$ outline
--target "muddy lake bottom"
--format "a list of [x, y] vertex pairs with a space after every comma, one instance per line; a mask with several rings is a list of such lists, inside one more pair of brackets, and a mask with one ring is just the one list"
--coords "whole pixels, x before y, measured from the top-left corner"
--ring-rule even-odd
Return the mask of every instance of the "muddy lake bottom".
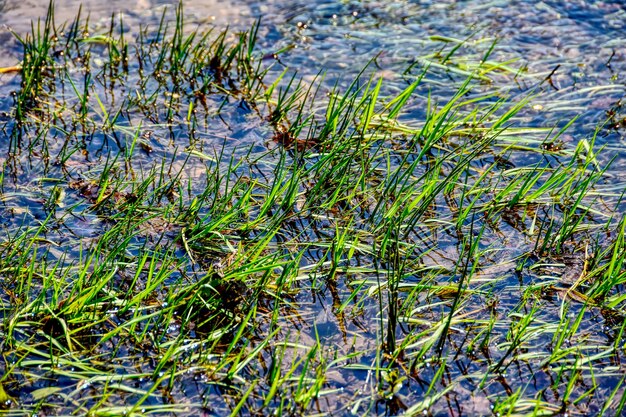
[[175, 3], [151, 2], [49, 6], [0, 0], [3, 57], [0, 61], [0, 346], [0, 414], [8, 416], [147, 416], [151, 415], [204, 416], [418, 416], [622, 416], [625, 403], [626, 254], [625, 183], [626, 10], [620, 2], [452, 1], [252, 1]]

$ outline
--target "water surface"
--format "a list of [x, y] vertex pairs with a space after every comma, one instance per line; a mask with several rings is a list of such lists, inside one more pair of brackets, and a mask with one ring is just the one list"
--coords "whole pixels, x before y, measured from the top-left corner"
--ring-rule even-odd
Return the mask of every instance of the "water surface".
[[[446, 103], [495, 43], [488, 60], [507, 64], [506, 70], [490, 72], [472, 84], [470, 99], [488, 93], [514, 103], [531, 95], [530, 103], [512, 121], [512, 126], [559, 128], [578, 117], [560, 139], [565, 150], [572, 152], [583, 139], [603, 148], [598, 164], [614, 160], [602, 185], [619, 196], [625, 187], [626, 115], [622, 108], [626, 87], [626, 8], [621, 2], [495, 1], [229, 1], [186, 1], [187, 30], [229, 26], [233, 33], [248, 29], [259, 19], [258, 56], [271, 67], [268, 78], [277, 77], [284, 69], [309, 83], [320, 83], [320, 100], [312, 106], [312, 112], [323, 112], [327, 94], [336, 85], [347, 86], [360, 72], [384, 79], [384, 94], [398, 94], [428, 67], [428, 71], [400, 121], [418, 126], [423, 119], [429, 94], [433, 102]], [[532, 250], [534, 241], [512, 220], [486, 232], [486, 244], [498, 248], [485, 258], [475, 289], [464, 308], [469, 318], [458, 324], [449, 340], [460, 354], [450, 356], [445, 376], [435, 375], [435, 356], [420, 357], [420, 334], [439, 321], [448, 308], [446, 286], [459, 278], [450, 272], [463, 256], [463, 244], [453, 233], [432, 228], [409, 237], [430, 247], [422, 261], [431, 270], [442, 268], [432, 284], [443, 287], [436, 303], [424, 296], [406, 302], [413, 314], [398, 326], [398, 340], [407, 341], [406, 356], [398, 371], [410, 378], [395, 395], [371, 400], [385, 319], [376, 295], [380, 276], [371, 255], [357, 255], [348, 268], [352, 272], [338, 275], [337, 280], [325, 280], [324, 271], [311, 272], [327, 255], [324, 246], [335, 233], [335, 218], [305, 219], [283, 231], [283, 239], [312, 244], [300, 261], [301, 269], [276, 319], [269, 300], [254, 324], [257, 334], [249, 335], [248, 348], [260, 347], [268, 331], [278, 324], [279, 330], [243, 374], [251, 380], [268, 372], [280, 348], [294, 362], [310, 354], [309, 348], [319, 343], [324, 347], [315, 372], [325, 372], [323, 391], [310, 408], [299, 412], [332, 415], [395, 415], [425, 398], [432, 380], [442, 377], [435, 390], [449, 392], [426, 410], [434, 415], [490, 414], [492, 408], [524, 387], [523, 396], [560, 405], [566, 366], [561, 370], [547, 367], [528, 350], [505, 372], [486, 383], [478, 378], [505, 353], [508, 339], [521, 311], [531, 304], [528, 289], [583, 263], [578, 257], [546, 259], [526, 269], [512, 261]], [[55, 214], [61, 227], [47, 231], [46, 238], [75, 255], [110, 229], [109, 219], [92, 209], [85, 183], [98, 175], [108, 154], [124, 149], [108, 133], [76, 134], [85, 140], [84, 153], [69, 155], [67, 167], [40, 162], [26, 151], [20, 154], [8, 133], [0, 137], [0, 160], [4, 163], [3, 224], [9, 235], [21, 227], [38, 225], [50, 216], [50, 206], [44, 203], [57, 184], [68, 184], [64, 205]], [[197, 151], [209, 156], [223, 148], [227, 157], [265, 156], [247, 174], [256, 179], [269, 175], [278, 163], [276, 133], [265, 117], [239, 100], [208, 99], [205, 123], [198, 127]], [[156, 107], [157, 121], [144, 121], [141, 112], [124, 115], [119, 124], [130, 131], [140, 126], [149, 149], [130, 163], [139, 177], [163, 160], [172, 161], [173, 170], [183, 166], [182, 182], [188, 181], [189, 200], [206, 186], [207, 159], [188, 159], [181, 149], [187, 150], [191, 135], [182, 110], [173, 126], [166, 126], [168, 100], [164, 99]], [[595, 372], [603, 369], [606, 387], [619, 388], [620, 348], [609, 350], [624, 320], [603, 309], [572, 302], [567, 313], [572, 320], [583, 310], [584, 319], [576, 335], [586, 346], [577, 352], [573, 341], [568, 361], [588, 361], [594, 365], [588, 373], [581, 373], [575, 392], [584, 393]], [[139, 33], [141, 25], [157, 26], [166, 7], [171, 18], [175, 3], [147, 0], [130, 4], [116, 0], [106, 2], [82, 1], [82, 13], [89, 14], [94, 33], [106, 32], [112, 18], [122, 16], [130, 38]], [[171, 394], [179, 403], [211, 401], [211, 415], [228, 415], [233, 407], [228, 395], [247, 389], [239, 380], [209, 384], [191, 368]], [[552, 324], [562, 315], [563, 302], [558, 291], [540, 296], [533, 342], [540, 354], [548, 355], [557, 331]], [[507, 167], [516, 168], [537, 164], [557, 165], [566, 157], [542, 152], [543, 142], [554, 133], [511, 136], [521, 150], [510, 153]], [[34, 20], [46, 18], [47, 2], [5, 1], [0, 4], [0, 22], [22, 36], [28, 33]], [[132, 360], [132, 346], [121, 346], [113, 359], [115, 372], [132, 376], [153, 371], [148, 359], [142, 364]], [[0, 32], [0, 67], [16, 66], [21, 56], [21, 46], [7, 29]], [[134, 92], [132, 71], [127, 85], [96, 86], [103, 103], [112, 108]], [[19, 73], [0, 74], [1, 111], [11, 111], [10, 93], [19, 89]], [[47, 387], [45, 368], [32, 381], [24, 378], [24, 404], [35, 405], [31, 392]], [[57, 24], [74, 19], [80, 3], [67, 1], [55, 6]], [[494, 319], [493, 341], [479, 349], [467, 341], [480, 336], [480, 325]], [[51, 155], [63, 155], [62, 139], [66, 132], [56, 125], [46, 138]], [[599, 404], [588, 398], [567, 409], [572, 415], [598, 414]], [[79, 388], [74, 379], [52, 379], [70, 393]], [[408, 275], [403, 283], [408, 292], [420, 277]], [[487, 158], [472, 165], [477, 173], [492, 162]], [[64, 260], [61, 249], [53, 249], [44, 256]], [[436, 65], [456, 45], [461, 45], [444, 65]], [[164, 405], [169, 399], [151, 397], [149, 405]], [[121, 405], [132, 404], [136, 397], [114, 399]], [[170, 225], [151, 224], [147, 235]], [[73, 217], [63, 215], [66, 206], [82, 215]], [[131, 320], [112, 311], [112, 322]], [[150, 386], [138, 377], [133, 382], [138, 389]], [[263, 402], [252, 396], [249, 411]], [[11, 298], [3, 295], [3, 308], [8, 311]], [[597, 397], [605, 401], [611, 393], [602, 391]], [[93, 401], [88, 390], [83, 394], [85, 402]], [[444, 198], [435, 203], [446, 211]], [[181, 330], [172, 322], [172, 335]], [[59, 87], [58, 100], [67, 96]], [[176, 255], [187, 256], [179, 246]], [[609, 197], [607, 207], [617, 199]]]

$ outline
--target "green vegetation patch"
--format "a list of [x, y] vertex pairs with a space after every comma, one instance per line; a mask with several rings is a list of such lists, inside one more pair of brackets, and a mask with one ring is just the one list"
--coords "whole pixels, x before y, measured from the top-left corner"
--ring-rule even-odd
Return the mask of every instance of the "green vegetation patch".
[[[123, 22], [113, 19], [109, 27], [94, 30], [79, 16], [72, 24], [55, 25], [51, 6], [47, 20], [34, 25], [31, 35], [19, 38], [25, 53], [14, 79], [15, 93], [1, 102], [8, 115], [4, 123], [0, 252], [1, 353], [0, 401], [6, 415], [278, 415], [462, 414], [467, 415], [620, 415], [624, 404], [624, 370], [619, 358], [624, 350], [625, 219], [619, 209], [623, 190], [609, 181], [608, 167], [590, 136], [568, 144], [560, 139], [568, 126], [529, 127], [518, 114], [535, 98], [516, 100], [490, 88], [488, 75], [521, 76], [510, 62], [499, 65], [490, 59], [495, 44], [475, 41], [472, 54], [456, 60], [465, 42], [445, 38], [449, 48], [406, 70], [402, 87], [389, 86], [368, 67], [353, 81], [328, 88], [323, 76], [306, 83], [254, 47], [259, 25], [244, 33], [186, 30], [181, 6], [171, 22], [166, 13], [157, 28], [141, 28], [131, 37]], [[429, 95], [430, 73], [450, 71], [468, 77], [444, 101]]]

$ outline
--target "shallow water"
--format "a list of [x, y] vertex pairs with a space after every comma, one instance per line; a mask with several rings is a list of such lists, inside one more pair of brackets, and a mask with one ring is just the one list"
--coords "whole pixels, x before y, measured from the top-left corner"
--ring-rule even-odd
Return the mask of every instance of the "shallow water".
[[[309, 81], [324, 70], [329, 86], [338, 78], [348, 82], [374, 58], [376, 71], [386, 79], [388, 86], [404, 86], [401, 74], [409, 65], [415, 65], [415, 74], [425, 65], [421, 58], [446, 46], [446, 41], [433, 41], [428, 38], [434, 36], [469, 40], [467, 48], [478, 61], [486, 46], [471, 48], [472, 41], [498, 39], [493, 59], [501, 62], [514, 61], [511, 67], [523, 70], [515, 84], [494, 75], [489, 90], [504, 89], [503, 94], [519, 95], [531, 92], [542, 93], [534, 102], [536, 111], [524, 115], [530, 124], [559, 125], [578, 115], [579, 119], [568, 135], [588, 137], [605, 120], [607, 111], [613, 108], [617, 110], [616, 129], [604, 128], [599, 140], [620, 155], [615, 164], [623, 165], [624, 128], [620, 123], [620, 100], [625, 94], [624, 79], [626, 52], [626, 7], [619, 1], [576, 2], [524, 1], [459, 2], [401, 1], [319, 1], [267, 2], [205, 0], [184, 3], [189, 30], [204, 25], [229, 26], [235, 30], [245, 30], [259, 18], [261, 22], [259, 45], [269, 53], [286, 48], [279, 61]], [[136, 33], [140, 25], [156, 25], [165, 7], [175, 7], [170, 1], [134, 1], [132, 8], [120, 0], [105, 2], [65, 2], [55, 5], [56, 22], [73, 21], [81, 3], [84, 15], [88, 12], [95, 27], [108, 27], [112, 14], [117, 19], [121, 13], [127, 26]], [[0, 20], [6, 28], [1, 33], [0, 66], [16, 65], [21, 50], [6, 27], [20, 34], [28, 33], [32, 21], [45, 18], [48, 2], [4, 0], [0, 5]], [[452, 93], [449, 82], [462, 80], [466, 75], [443, 71], [429, 86], [436, 96], [443, 97]], [[1, 76], [0, 83], [6, 82], [7, 76]]]
[[[518, 101], [530, 93], [535, 94], [530, 106], [514, 119], [525, 126], [562, 126], [575, 116], [579, 116], [562, 138], [565, 148], [573, 149], [581, 138], [590, 139], [598, 128], [597, 146], [605, 146], [602, 162], [615, 158], [606, 183], [618, 191], [626, 185], [626, 114], [620, 107], [626, 93], [626, 8], [621, 2], [453, 1], [214, 1], [186, 1], [185, 11], [191, 30], [198, 25], [230, 26], [234, 30], [246, 30], [260, 18], [258, 50], [267, 55], [283, 49], [270, 73], [275, 76], [286, 66], [310, 83], [324, 70], [323, 90], [348, 83], [370, 62], [367, 73], [382, 76], [388, 93], [399, 92], [432, 60], [431, 55], [451, 46], [448, 38], [469, 39], [447, 68], [432, 67], [402, 121], [420, 120], [426, 96], [431, 93], [435, 101], [449, 99], [490, 46], [490, 39], [499, 39], [490, 60], [509, 63], [514, 72], [494, 72], [475, 86], [476, 91], [491, 91]], [[278, 321], [283, 326], [272, 349], [284, 342], [294, 358], [305, 356], [318, 337], [327, 350], [321, 354], [326, 361], [358, 352], [351, 362], [329, 365], [324, 388], [331, 392], [317, 400], [315, 412], [348, 415], [353, 405], [360, 414], [359, 401], [366, 401], [378, 347], [378, 301], [373, 297], [342, 313], [339, 308], [361, 282], [374, 293], [377, 275], [368, 272], [340, 274], [334, 283], [306, 276]], [[475, 337], [471, 320], [459, 324], [453, 341], [467, 353], [450, 361], [448, 383], [459, 376], [462, 381], [447, 398], [429, 410], [435, 415], [487, 414], [498, 397], [513, 394], [509, 383], [525, 385], [525, 395], [559, 403], [559, 390], [548, 391], [544, 388], [561, 376], [560, 371], [517, 362], [502, 377], [483, 386], [476, 377], [503, 352], [488, 344], [482, 353], [465, 346], [464, 335]], [[518, 311], [526, 296], [526, 285], [537, 284], [542, 276], [558, 273], [563, 267], [548, 266], [515, 276], [515, 264], [498, 262], [525, 253], [534, 242], [510, 224], [502, 224], [501, 236], [494, 231], [486, 239], [501, 246], [479, 276], [476, 295], [469, 298], [465, 308], [476, 313], [470, 318], [486, 322], [496, 315], [501, 319], [492, 331], [495, 341], [505, 341], [516, 318], [507, 314]], [[3, 224], [9, 231], [21, 224], [36, 225], [50, 214], [41, 203], [56, 183], [43, 178], [66, 178], [58, 166], [43, 167], [23, 157], [15, 167], [5, 163], [5, 178]], [[228, 139], [228, 151], [236, 148], [235, 157], [241, 157], [251, 145], [259, 156], [276, 145], [264, 120], [238, 102], [227, 103], [221, 117], [208, 119], [201, 136], [204, 153], [210, 155]], [[128, 3], [116, 0], [107, 2], [83, 2], [83, 12], [88, 12], [95, 28], [107, 28], [112, 14], [122, 13], [132, 35], [138, 33], [140, 24], [157, 25], [166, 2], [139, 1], [128, 8]], [[434, 371], [434, 358], [416, 358], [421, 340], [412, 338], [407, 349], [407, 362], [420, 363], [394, 401], [379, 401], [371, 414], [394, 415], [428, 392]], [[65, 229], [50, 231], [46, 237], [77, 251], [81, 239], [95, 238], [109, 227], [97, 212], [86, 210], [84, 216], [64, 221]], [[590, 308], [579, 331], [591, 351], [572, 352], [573, 359], [589, 357], [611, 342], [615, 330], [606, 311]], [[45, 17], [47, 2], [0, 2], [0, 21], [20, 34], [28, 32], [31, 20]], [[173, 156], [177, 150], [177, 140], [188, 136], [186, 129], [161, 129], [155, 122], [148, 140], [152, 149], [132, 167], [139, 173], [142, 165]], [[207, 388], [192, 374], [171, 392], [174, 398], [210, 397], [214, 415], [227, 415], [233, 407], [224, 396], [230, 390], [225, 386]], [[453, 267], [464, 252], [454, 236], [433, 232], [431, 239], [438, 244], [423, 260], [429, 266]], [[100, 169], [103, 148], [117, 149], [105, 135], [91, 139], [84, 160], [72, 157], [71, 176], [73, 181]], [[561, 298], [546, 293], [533, 336], [536, 346], [549, 345], [554, 331], [549, 324], [560, 311]], [[420, 311], [419, 299], [411, 322], [399, 327], [408, 334], [420, 331], [438, 321], [445, 308]], [[15, 65], [20, 57], [20, 46], [6, 30], [0, 33], [0, 66]], [[303, 230], [313, 242], [317, 231], [331, 228], [330, 223], [323, 219], [293, 228], [293, 237]], [[151, 370], [150, 366], [128, 360], [131, 348], [122, 347], [115, 359], [117, 367]], [[511, 163], [518, 166], [555, 157], [533, 152], [512, 154]], [[56, 6], [56, 22], [74, 19], [79, 3], [65, 2]], [[17, 74], [0, 75], [0, 94], [5, 97], [20, 86]], [[490, 281], [493, 292], [501, 295], [493, 312], [485, 308], [484, 290]], [[315, 265], [326, 253], [314, 247], [303, 256], [302, 267]], [[201, 160], [185, 165], [187, 178], [199, 178], [206, 166]], [[598, 356], [595, 366], [607, 369], [617, 365], [618, 356]], [[89, 206], [84, 195], [68, 194], [64, 206]], [[10, 161], [12, 149], [7, 135], [0, 140], [2, 162]], [[596, 414], [598, 405], [592, 402], [575, 407], [573, 414]], [[271, 326], [271, 307], [257, 320], [260, 334]], [[607, 386], [615, 387], [619, 379], [612, 374], [605, 379]], [[275, 352], [268, 349], [260, 354], [269, 364]], [[574, 303], [568, 313], [573, 319], [582, 306]], [[258, 170], [267, 173], [276, 161], [269, 161]], [[60, 145], [49, 144], [52, 155], [61, 152]], [[115, 106], [115, 97], [103, 97], [104, 104]], [[354, 263], [369, 265], [370, 259], [364, 255]], [[3, 99], [0, 110], [7, 111], [12, 103]], [[74, 388], [73, 381], [59, 381], [59, 385]], [[189, 187], [203, 188], [204, 181], [198, 181]], [[454, 276], [437, 277], [442, 284]], [[136, 114], [124, 121], [131, 127]], [[257, 368], [246, 371], [253, 380]], [[129, 320], [112, 313], [113, 320]], [[609, 111], [614, 118], [604, 126]], [[183, 158], [175, 158], [173, 163], [182, 165]], [[218, 99], [207, 106], [222, 105]], [[118, 85], [119, 94], [129, 93]], [[37, 381], [29, 390], [41, 387]]]
[[[533, 116], [544, 123], [557, 122], [581, 113], [580, 131], [569, 133], [587, 135], [605, 118], [605, 111], [624, 97], [624, 84], [626, 28], [626, 8], [622, 2], [583, 2], [497, 1], [431, 2], [427, 1], [303, 2], [296, 1], [285, 7], [279, 2], [265, 2], [263, 8], [251, 4], [252, 13], [260, 15], [272, 30], [267, 32], [269, 38], [275, 37], [273, 44], [299, 46], [286, 54], [285, 61], [304, 75], [317, 74], [320, 66], [336, 74], [353, 74], [379, 53], [377, 63], [382, 74], [392, 79], [410, 63], [443, 45], [426, 41], [431, 36], [448, 36], [459, 39], [478, 39], [489, 37], [498, 39], [495, 55], [499, 61], [515, 60], [514, 67], [527, 69], [514, 86], [507, 80], [506, 88], [514, 95], [532, 90], [543, 93], [536, 100], [544, 108]], [[607, 144], [623, 143], [623, 131], [607, 133]], [[550, 100], [559, 101], [561, 106], [551, 107]], [[567, 97], [568, 108], [564, 108], [561, 97]], [[445, 84], [443, 90], [450, 85], [444, 76], [440, 81]], [[595, 86], [607, 90], [584, 91]], [[493, 82], [498, 89], [499, 81], [496, 75]], [[551, 73], [550, 82], [543, 81]], [[454, 80], [455, 74], [446, 74]]]

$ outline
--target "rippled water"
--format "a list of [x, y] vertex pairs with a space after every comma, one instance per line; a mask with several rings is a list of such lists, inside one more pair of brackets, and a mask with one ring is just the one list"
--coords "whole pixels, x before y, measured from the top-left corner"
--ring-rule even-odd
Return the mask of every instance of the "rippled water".
[[[498, 40], [490, 60], [509, 63], [512, 72], [490, 74], [477, 88], [517, 100], [534, 93], [531, 105], [517, 117], [526, 126], [563, 126], [574, 117], [579, 117], [563, 137], [566, 146], [574, 147], [581, 138], [590, 138], [598, 131], [597, 144], [605, 147], [604, 160], [614, 159], [609, 178], [618, 191], [626, 183], [626, 112], [621, 108], [626, 92], [626, 6], [620, 1], [366, 1], [186, 1], [185, 10], [191, 29], [205, 25], [229, 26], [234, 30], [246, 30], [260, 18], [258, 49], [267, 54], [281, 51], [272, 70], [275, 77], [286, 66], [310, 83], [324, 71], [323, 88], [329, 89], [336, 83], [347, 84], [369, 63], [367, 71], [384, 77], [387, 91], [397, 92], [406, 87], [408, 79], [432, 63], [429, 57], [450, 46], [454, 39], [468, 40], [452, 58], [450, 68], [432, 67], [414, 102], [413, 113], [405, 116], [408, 120], [421, 113], [420, 102], [430, 93], [436, 101], [448, 99], [494, 41]], [[347, 319], [336, 312], [336, 306], [352, 292], [342, 283], [339, 289], [325, 287], [297, 294], [292, 302], [301, 311], [282, 321], [299, 331], [298, 344], [313, 345], [318, 336], [326, 346], [335, 346], [343, 354], [351, 350], [372, 352], [344, 369], [334, 369], [327, 376], [331, 388], [341, 389], [332, 400], [347, 403], [361, 394], [358, 388], [372, 376], [356, 365], [372, 364], [377, 346], [374, 326], [360, 317]], [[219, 147], [227, 136], [232, 146], [256, 146], [257, 152], [272, 146], [271, 135], [261, 121], [250, 117], [249, 112], [234, 104], [225, 113], [223, 125], [212, 125], [213, 140], [208, 136], [204, 138], [207, 149]], [[89, 12], [93, 26], [107, 28], [112, 14], [122, 13], [131, 33], [137, 33], [141, 24], [157, 25], [165, 6], [175, 7], [171, 2], [145, 0], [133, 3], [116, 0], [101, 2], [91, 0], [83, 2], [83, 13]], [[45, 17], [47, 2], [0, 0], [0, 22], [21, 35], [30, 29], [30, 21]], [[51, 187], [32, 180], [49, 172], [29, 165], [15, 185], [16, 198], [12, 206], [33, 206], [32, 221], [41, 220], [47, 213], [37, 211], [37, 204]], [[0, 67], [15, 65], [20, 57], [20, 47], [8, 30], [0, 32]], [[76, 238], [88, 238], [101, 229], [96, 214], [91, 218], [79, 218], [72, 223], [73, 234], [66, 242]], [[458, 390], [456, 400], [472, 402], [468, 414], [490, 412], [487, 398], [475, 398], [465, 386]], [[56, 23], [75, 18], [79, 2], [65, 1], [56, 5]], [[457, 248], [450, 244], [447, 253], [435, 251], [427, 262], [434, 264], [454, 263], [458, 258]], [[0, 94], [7, 95], [19, 86], [18, 75], [0, 74]], [[419, 386], [403, 392], [407, 397], [424, 394], [428, 386]], [[165, 139], [152, 156], [171, 152]], [[594, 313], [588, 330], [604, 319], [601, 314]], [[203, 165], [190, 165], [188, 175], [192, 178]], [[14, 219], [5, 222], [21, 222], [26, 217], [15, 211]], [[521, 154], [515, 162], [543, 156]], [[311, 252], [309, 265], [317, 262], [321, 254]], [[534, 381], [535, 392], [550, 381]], [[330, 402], [319, 407], [323, 410], [334, 410], [336, 406]], [[504, 311], [516, 302], [503, 300], [501, 305]], [[515, 239], [510, 240], [509, 254], [515, 254]], [[309, 331], [309, 323], [316, 323], [318, 334]], [[494, 276], [502, 271], [485, 272], [484, 277]], [[6, 147], [9, 139], [2, 137], [0, 145]], [[527, 377], [523, 370], [518, 370], [518, 375]], [[504, 381], [500, 390], [508, 391]]]
[[[433, 42], [430, 37], [468, 39], [468, 43], [491, 38], [498, 40], [493, 59], [500, 61], [513, 60], [512, 67], [523, 70], [516, 84], [494, 78], [490, 89], [504, 88], [512, 95], [533, 91], [541, 94], [536, 103], [544, 105], [541, 111], [528, 115], [544, 125], [562, 122], [576, 115], [581, 115], [573, 134], [589, 135], [606, 117], [607, 110], [618, 106], [624, 95], [624, 77], [626, 53], [626, 7], [622, 2], [596, 1], [561, 2], [555, 1], [378, 1], [266, 1], [262, 2], [205, 0], [184, 3], [190, 29], [212, 24], [237, 30], [247, 29], [257, 18], [261, 21], [260, 46], [269, 52], [285, 49], [279, 61], [309, 80], [323, 71], [330, 74], [329, 85], [338, 77], [348, 81], [374, 58], [377, 70], [393, 85], [394, 80], [401, 87], [400, 74], [411, 65], [424, 66], [420, 58], [445, 47], [445, 42]], [[107, 27], [113, 14], [122, 13], [126, 24], [136, 33], [140, 24], [157, 24], [164, 7], [174, 8], [173, 2], [142, 0], [129, 5], [117, 0], [104, 2], [88, 1], [66, 1], [55, 5], [57, 22], [72, 21], [82, 3], [83, 13], [89, 12], [92, 22], [101, 27]], [[6, 0], [0, 3], [0, 22], [18, 33], [30, 31], [31, 21], [45, 17], [48, 2]], [[8, 66], [18, 62], [20, 50], [11, 34], [6, 29], [0, 32], [1, 42], [0, 66]], [[429, 87], [441, 95], [451, 94], [450, 82], [463, 79], [464, 75], [447, 73]], [[624, 129], [605, 129], [602, 136], [608, 145], [618, 151], [624, 143]], [[7, 76], [2, 76], [0, 83], [6, 82]], [[486, 48], [477, 48], [476, 55]], [[544, 79], [551, 74], [549, 82]]]
[[[266, 34], [272, 41], [267, 45], [298, 46], [285, 55], [284, 61], [304, 75], [316, 74], [321, 67], [336, 74], [353, 74], [379, 53], [376, 62], [381, 72], [391, 79], [420, 57], [443, 46], [427, 41], [430, 36], [448, 36], [471, 41], [489, 37], [498, 39], [495, 56], [500, 61], [516, 60], [511, 66], [524, 70], [515, 85], [494, 78], [495, 89], [501, 86], [513, 94], [534, 91], [539, 92], [538, 103], [545, 103], [543, 111], [530, 115], [545, 124], [557, 123], [580, 113], [579, 130], [570, 133], [587, 135], [606, 118], [606, 110], [624, 98], [624, 79], [626, 51], [626, 6], [621, 2], [471, 1], [444, 1], [440, 2], [418, 1], [345, 1], [291, 2], [287, 5], [271, 1], [262, 6], [250, 4], [253, 14], [261, 16], [268, 28]], [[624, 144], [624, 131], [604, 131], [606, 143], [612, 145]], [[450, 85], [443, 76], [439, 90], [444, 92]], [[561, 102], [556, 106], [550, 106], [551, 101]], [[543, 81], [550, 73], [550, 83]], [[447, 74], [451, 79], [463, 77]]]

